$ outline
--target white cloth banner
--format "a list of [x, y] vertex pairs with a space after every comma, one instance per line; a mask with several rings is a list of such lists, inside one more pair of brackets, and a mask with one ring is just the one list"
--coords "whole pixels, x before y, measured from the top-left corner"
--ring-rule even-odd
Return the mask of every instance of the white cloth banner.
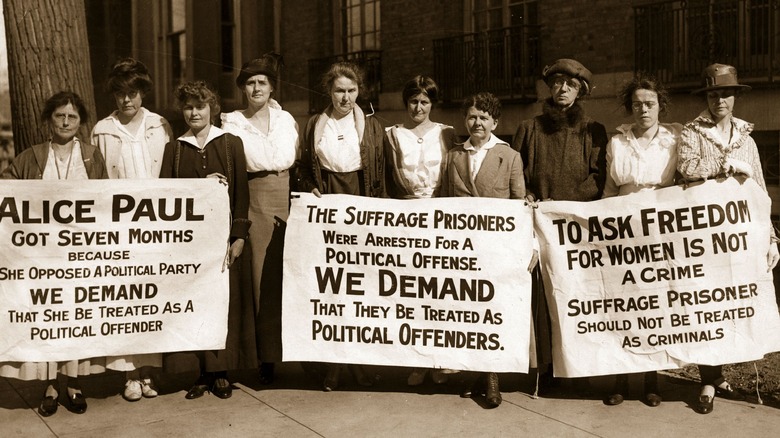
[[305, 193], [293, 201], [286, 232], [284, 270], [283, 324], [282, 328], [284, 360], [389, 365], [503, 372], [528, 372], [530, 328], [530, 275], [527, 271], [532, 252], [532, 211], [524, 202], [484, 198], [452, 198], [413, 200], [376, 199], [343, 195], [325, 195], [321, 198]]
[[3, 180], [0, 186], [0, 361], [60, 361], [103, 356], [224, 348], [227, 329], [228, 299], [228, 271], [223, 269], [230, 224], [228, 195], [224, 187], [214, 179], [163, 179], [131, 180], [75, 181]]
[[541, 202], [535, 214], [535, 224], [540, 242], [546, 294], [553, 323], [553, 354], [555, 375], [569, 377], [613, 374], [675, 368], [691, 363], [713, 365], [757, 360], [767, 353], [780, 350], [780, 323], [771, 272], [767, 272], [767, 255], [770, 239], [770, 198], [751, 178], [742, 183], [733, 178], [720, 182], [714, 180], [686, 188], [679, 186], [586, 203], [566, 202]]

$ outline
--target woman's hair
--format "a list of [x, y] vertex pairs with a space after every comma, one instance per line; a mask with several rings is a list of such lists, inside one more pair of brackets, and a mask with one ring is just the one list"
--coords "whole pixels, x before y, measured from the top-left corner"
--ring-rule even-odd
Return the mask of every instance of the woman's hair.
[[280, 54], [273, 52], [269, 52], [256, 59], [246, 62], [241, 68], [236, 78], [236, 84], [238, 88], [243, 88], [249, 78], [256, 75], [262, 74], [266, 76], [272, 87], [276, 85], [279, 69], [284, 66], [283, 58]]
[[340, 77], [345, 77], [353, 81], [358, 87], [359, 92], [362, 88], [364, 79], [364, 71], [358, 66], [350, 62], [335, 62], [322, 77], [322, 86], [326, 94], [330, 94], [333, 82]]
[[406, 83], [402, 92], [402, 97], [404, 106], [407, 106], [410, 98], [420, 94], [425, 94], [430, 100], [432, 104], [438, 101], [438, 86], [432, 78], [420, 75], [418, 75]]
[[487, 92], [479, 92], [479, 93], [472, 95], [463, 101], [462, 110], [464, 117], [472, 106], [478, 110], [486, 112], [494, 119], [499, 120], [501, 113], [501, 105], [500, 100], [491, 93]]
[[178, 109], [182, 110], [189, 100], [194, 100], [200, 103], [207, 103], [210, 107], [212, 122], [216, 120], [221, 109], [219, 102], [219, 96], [203, 81], [191, 81], [180, 84], [175, 91], [175, 95]]
[[659, 106], [659, 114], [665, 114], [670, 102], [669, 95], [666, 89], [660, 81], [656, 80], [654, 76], [641, 72], [636, 75], [630, 81], [623, 85], [619, 93], [619, 97], [627, 114], [633, 114], [632, 105], [634, 93], [638, 90], [648, 90], [656, 93]]
[[153, 84], [146, 66], [141, 62], [132, 58], [123, 58], [115, 63], [109, 76], [107, 81], [106, 88], [110, 93], [127, 92], [136, 90], [140, 91], [142, 95], [148, 94], [151, 90]]
[[41, 115], [41, 120], [45, 122], [49, 121], [57, 108], [67, 105], [69, 103], [73, 105], [79, 114], [80, 120], [80, 124], [85, 124], [88, 120], [88, 112], [86, 107], [80, 96], [73, 92], [67, 91], [60, 91], [46, 100]]

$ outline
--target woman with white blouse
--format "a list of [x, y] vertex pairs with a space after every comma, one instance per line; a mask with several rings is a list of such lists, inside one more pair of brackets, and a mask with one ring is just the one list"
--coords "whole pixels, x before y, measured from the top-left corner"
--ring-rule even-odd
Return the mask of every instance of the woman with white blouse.
[[250, 197], [249, 218], [252, 223], [249, 241], [252, 257], [252, 273], [255, 309], [257, 314], [256, 333], [258, 341], [260, 365], [260, 380], [262, 384], [271, 384], [274, 378], [274, 363], [282, 360], [281, 332], [282, 260], [285, 226], [289, 214], [290, 192], [290, 170], [296, 159], [298, 144], [298, 129], [294, 118], [271, 97], [276, 83], [282, 56], [274, 53], [268, 53], [243, 65], [236, 79], [236, 84], [246, 97], [248, 106], [244, 109], [222, 114], [222, 129], [242, 139], [246, 157]]
[[[635, 123], [622, 125], [617, 128], [618, 134], [612, 137], [607, 146], [607, 174], [603, 197], [620, 196], [647, 190], [655, 190], [673, 185], [676, 179], [677, 149], [682, 127], [680, 124], [661, 124], [658, 119], [660, 114], [665, 114], [669, 101], [668, 94], [662, 85], [653, 78], [639, 74], [622, 88], [620, 95], [626, 113], [633, 116]], [[644, 393], [643, 402], [652, 407], [658, 406], [662, 400], [657, 385], [657, 372], [652, 371], [644, 373]], [[617, 375], [614, 390], [604, 401], [606, 405], [619, 405], [628, 394], [628, 374]]]
[[[418, 75], [406, 83], [402, 92], [402, 98], [407, 111], [407, 117], [404, 123], [387, 128], [384, 144], [387, 168], [385, 172], [387, 193], [391, 197], [401, 199], [431, 198], [438, 189], [441, 183], [440, 179], [442, 162], [448, 151], [454, 144], [455, 132], [453, 127], [429, 120], [433, 104], [437, 101], [438, 87], [434, 80], [428, 77]], [[428, 370], [420, 367], [412, 371], [407, 380], [408, 385], [417, 386], [423, 383]], [[431, 379], [436, 383], [446, 383], [448, 370], [437, 369], [431, 372]]]

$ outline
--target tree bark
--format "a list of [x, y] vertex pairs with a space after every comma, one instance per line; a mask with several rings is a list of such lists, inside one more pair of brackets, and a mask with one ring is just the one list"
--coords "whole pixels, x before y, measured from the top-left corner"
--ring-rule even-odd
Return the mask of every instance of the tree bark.
[[83, 121], [79, 137], [86, 141], [94, 121], [94, 101], [84, 0], [3, 0], [8, 56], [9, 89], [10, 93], [15, 150], [17, 154], [35, 144], [45, 141], [50, 135], [48, 122], [41, 121], [40, 114], [47, 99], [58, 91], [73, 91], [82, 98], [90, 115], [88, 121]]

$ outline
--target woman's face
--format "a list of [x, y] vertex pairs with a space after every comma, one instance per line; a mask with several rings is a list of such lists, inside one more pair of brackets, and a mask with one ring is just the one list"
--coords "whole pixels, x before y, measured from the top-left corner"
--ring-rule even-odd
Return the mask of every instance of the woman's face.
[[651, 90], [643, 89], [636, 89], [632, 96], [632, 112], [636, 125], [644, 129], [651, 128], [657, 124], [660, 110], [657, 93]]
[[415, 124], [420, 124], [429, 120], [430, 112], [432, 107], [432, 103], [426, 94], [420, 93], [409, 98], [407, 102], [407, 110], [410, 118]]
[[132, 119], [137, 114], [141, 107], [143, 95], [139, 90], [126, 91], [116, 92], [113, 94], [118, 111], [123, 118]]
[[498, 121], [492, 117], [489, 113], [478, 109], [472, 105], [468, 110], [465, 116], [465, 125], [472, 140], [472, 144], [480, 145], [489, 139], [494, 129], [497, 127]]
[[353, 80], [343, 76], [334, 79], [330, 89], [330, 93], [332, 101], [332, 105], [335, 113], [339, 116], [345, 116], [351, 112], [355, 104], [359, 91], [357, 84]]
[[725, 89], [707, 91], [707, 98], [708, 108], [716, 121], [719, 121], [726, 117], [731, 115], [733, 111], [736, 95], [735, 90], [727, 88]]
[[53, 140], [59, 143], [66, 143], [75, 137], [80, 127], [81, 121], [78, 111], [71, 103], [56, 108], [52, 114], [50, 121], [51, 125]]
[[259, 74], [249, 77], [244, 85], [243, 90], [248, 100], [250, 106], [259, 107], [266, 105], [273, 91], [273, 87], [267, 76], [263, 74]]
[[551, 95], [554, 103], [559, 107], [568, 108], [575, 102], [579, 95], [582, 85], [579, 79], [571, 77], [567, 75], [560, 75], [553, 79], [550, 88]]
[[206, 102], [201, 102], [195, 99], [189, 99], [182, 108], [182, 112], [186, 123], [191, 129], [195, 133], [199, 132], [211, 124], [211, 110], [210, 105]]

